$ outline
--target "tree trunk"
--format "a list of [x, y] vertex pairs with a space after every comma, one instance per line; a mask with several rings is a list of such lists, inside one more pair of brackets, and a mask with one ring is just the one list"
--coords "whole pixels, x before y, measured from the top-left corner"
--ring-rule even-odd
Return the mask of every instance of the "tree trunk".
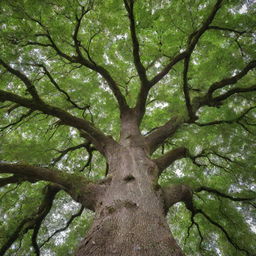
[[132, 256], [180, 256], [184, 255], [174, 239], [169, 229], [165, 216], [165, 212], [162, 192], [160, 188], [157, 184], [157, 175], [158, 171], [155, 163], [147, 157], [143, 147], [121, 144], [115, 145], [107, 155], [109, 166], [109, 176], [105, 191], [99, 198], [96, 208], [96, 216], [92, 227], [87, 236], [81, 243], [76, 253], [76, 256], [111, 256], [115, 255]]

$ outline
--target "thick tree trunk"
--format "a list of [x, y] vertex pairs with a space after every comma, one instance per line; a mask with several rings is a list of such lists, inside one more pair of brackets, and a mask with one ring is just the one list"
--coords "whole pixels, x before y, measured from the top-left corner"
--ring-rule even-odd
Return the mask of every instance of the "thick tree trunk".
[[82, 242], [76, 252], [76, 256], [108, 256], [112, 255], [129, 256], [183, 256], [181, 250], [173, 238], [166, 220], [162, 191], [156, 183], [158, 172], [156, 164], [147, 157], [143, 147], [127, 145], [123, 141], [122, 146], [119, 144], [112, 148], [107, 157], [109, 163], [110, 171], [108, 183], [105, 192], [100, 197], [97, 203], [94, 223], [86, 238]]

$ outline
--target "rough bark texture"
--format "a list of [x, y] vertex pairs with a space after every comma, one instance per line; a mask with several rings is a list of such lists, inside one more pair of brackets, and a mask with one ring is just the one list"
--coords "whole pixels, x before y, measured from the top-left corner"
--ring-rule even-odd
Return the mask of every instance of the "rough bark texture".
[[157, 184], [158, 172], [158, 168], [155, 162], [148, 157], [143, 140], [134, 122], [129, 119], [129, 115], [122, 119], [128, 126], [122, 129], [120, 144], [116, 143], [109, 147], [106, 153], [109, 166], [109, 174], [106, 180], [106, 189], [99, 198], [95, 210], [96, 214], [93, 226], [77, 250], [76, 256], [83, 256], [87, 255], [100, 256], [116, 255], [143, 256], [179, 256], [183, 255], [181, 250], [172, 236], [169, 227], [165, 218], [164, 200], [162, 190]]

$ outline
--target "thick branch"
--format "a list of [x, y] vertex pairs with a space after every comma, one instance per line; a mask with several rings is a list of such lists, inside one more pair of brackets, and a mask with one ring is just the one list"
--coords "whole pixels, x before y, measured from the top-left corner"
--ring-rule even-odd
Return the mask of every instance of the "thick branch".
[[141, 85], [140, 91], [138, 95], [135, 109], [136, 111], [138, 123], [139, 126], [141, 122], [145, 113], [146, 107], [146, 103], [149, 92], [151, 87], [152, 87], [166, 75], [176, 63], [183, 59], [187, 54], [186, 52], [182, 53], [173, 58], [172, 60], [162, 71], [149, 81], [148, 81]]
[[61, 172], [57, 170], [53, 170], [48, 168], [37, 167], [28, 165], [20, 164], [12, 164], [0, 163], [0, 173], [7, 173], [17, 175], [29, 181], [31, 180], [42, 180], [51, 182], [62, 186], [64, 190], [71, 195], [73, 199], [81, 203], [89, 209], [94, 210], [95, 205], [97, 198], [97, 196], [101, 188], [100, 186], [89, 181], [83, 177]]
[[159, 171], [159, 175], [169, 166], [175, 161], [182, 158], [186, 156], [187, 152], [187, 150], [185, 147], [181, 147], [179, 148], [173, 149], [167, 152], [167, 153], [160, 157], [154, 160], [158, 167]]
[[139, 93], [137, 97], [136, 108], [135, 106], [136, 112], [138, 125], [140, 124], [145, 112], [146, 101], [150, 87], [146, 72], [146, 69], [143, 65], [141, 60], [140, 51], [140, 46], [136, 32], [136, 23], [134, 15], [134, 0], [124, 0], [125, 7], [127, 11], [130, 23], [130, 31], [132, 40], [133, 52], [133, 56], [134, 64], [141, 82], [141, 85]]
[[167, 187], [162, 188], [164, 202], [165, 208], [165, 212], [167, 213], [170, 207], [175, 204], [179, 202], [184, 202], [186, 206], [189, 210], [194, 211], [194, 209], [192, 201], [192, 197], [193, 195], [192, 190], [189, 186], [185, 185], [178, 184], [176, 185], [171, 185]]
[[146, 109], [146, 103], [149, 91], [150, 88], [148, 86], [144, 86], [142, 85], [140, 89], [140, 91], [137, 97], [137, 100], [135, 108], [136, 113], [137, 117], [137, 122], [139, 126], [141, 122], [145, 113]]
[[1, 178], [0, 181], [0, 187], [1, 187], [5, 186], [9, 184], [18, 183], [20, 179], [18, 176], [13, 175], [13, 176], [5, 178]]
[[[183, 83], [183, 90], [185, 98], [186, 105], [190, 119], [193, 121], [195, 117], [189, 94], [188, 81], [187, 77], [189, 65], [190, 57], [194, 49], [200, 38], [204, 33], [213, 20], [217, 12], [221, 6], [222, 0], [218, 0], [214, 6], [209, 16], [202, 25], [199, 30], [193, 33], [189, 37], [189, 43], [186, 50], [175, 56], [167, 66], [159, 73], [147, 83], [148, 85], [141, 89], [138, 99], [137, 104], [137, 108], [141, 110], [143, 116], [144, 112], [145, 104], [149, 89], [162, 79], [165, 75], [169, 73], [169, 72], [175, 64], [184, 59]], [[140, 115], [140, 120], [142, 118]]]
[[169, 137], [174, 134], [179, 127], [184, 123], [184, 121], [181, 117], [177, 116], [175, 116], [168, 121], [162, 126], [159, 127], [152, 132], [145, 138], [146, 140], [146, 144], [147, 144], [149, 149], [149, 153], [151, 154]]
[[42, 180], [49, 181], [55, 183], [56, 183], [65, 187], [67, 185], [65, 180], [61, 173], [58, 171], [53, 170], [45, 168], [31, 166], [27, 165], [19, 164], [14, 164], [0, 163], [0, 173], [11, 173], [15, 175], [22, 176], [30, 178], [30, 177], [36, 180]]
[[134, 11], [134, 0], [124, 0], [125, 7], [127, 11], [130, 23], [130, 31], [132, 40], [133, 48], [133, 57], [135, 66], [140, 79], [143, 86], [147, 86], [148, 80], [146, 74], [146, 70], [141, 61], [140, 54], [140, 47], [136, 32], [135, 22]]
[[89, 122], [83, 119], [76, 117], [61, 109], [47, 104], [43, 102], [38, 102], [19, 96], [15, 94], [0, 90], [0, 101], [9, 101], [14, 102], [20, 105], [33, 110], [39, 110], [45, 114], [50, 115], [56, 117], [60, 119], [62, 124], [68, 125], [77, 128], [77, 129], [85, 131], [90, 139], [94, 144], [97, 149], [103, 154], [103, 147], [107, 142], [110, 138], [106, 137], [103, 133], [96, 128]]

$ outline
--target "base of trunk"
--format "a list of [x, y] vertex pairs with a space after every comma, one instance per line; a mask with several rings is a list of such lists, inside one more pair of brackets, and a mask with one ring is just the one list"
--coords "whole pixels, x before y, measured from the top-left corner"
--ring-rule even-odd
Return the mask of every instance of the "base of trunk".
[[76, 256], [116, 256], [114, 255], [123, 256], [184, 256], [181, 251], [175, 240], [174, 240], [164, 217], [153, 216], [148, 213], [143, 212], [135, 207], [124, 207], [117, 212], [113, 212], [106, 216], [95, 221], [93, 226], [87, 236], [82, 242], [76, 253]]

